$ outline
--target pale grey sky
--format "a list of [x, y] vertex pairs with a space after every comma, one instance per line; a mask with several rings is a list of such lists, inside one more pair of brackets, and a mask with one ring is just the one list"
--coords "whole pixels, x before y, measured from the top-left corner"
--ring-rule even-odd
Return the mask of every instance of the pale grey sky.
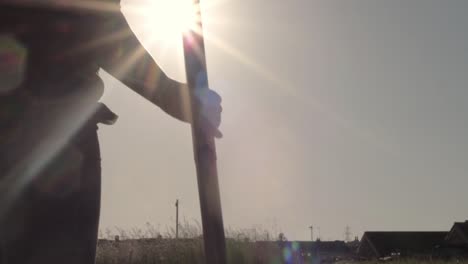
[[[350, 0], [344, 1], [280, 0], [203, 0], [211, 6], [205, 11], [206, 29], [213, 37], [207, 40], [208, 69], [211, 86], [223, 96], [223, 139], [218, 141], [219, 171], [225, 226], [236, 228], [259, 226], [275, 231], [283, 231], [289, 239], [305, 240], [310, 238], [309, 225], [319, 228], [322, 239], [343, 239], [344, 227], [349, 225], [353, 234], [360, 236], [364, 230], [448, 230], [453, 222], [468, 219], [468, 165], [466, 161], [468, 156], [468, 29], [468, 0]], [[107, 86], [104, 101], [121, 117], [115, 126], [100, 128], [103, 163], [103, 189], [101, 227], [144, 227], [145, 222], [151, 222], [164, 230], [166, 225], [172, 225], [175, 217], [174, 199], [180, 199], [181, 215], [189, 220], [200, 218], [197, 190], [189, 126], [173, 120], [102, 72]], [[169, 75], [180, 80], [184, 79], [180, 46], [165, 47], [161, 43], [150, 45], [135, 16], [127, 14], [131, 25], [156, 59]]]

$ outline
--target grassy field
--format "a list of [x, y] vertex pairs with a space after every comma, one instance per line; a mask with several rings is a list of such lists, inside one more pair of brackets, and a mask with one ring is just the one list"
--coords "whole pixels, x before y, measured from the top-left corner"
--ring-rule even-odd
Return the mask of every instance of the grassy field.
[[[160, 230], [148, 224], [145, 229], [135, 229], [127, 231], [119, 229], [115, 232], [106, 231], [101, 234], [101, 238], [108, 238], [99, 240], [96, 264], [183, 264], [187, 263], [194, 264], [204, 264], [203, 241], [201, 237], [201, 226], [197, 223], [189, 223], [185, 221], [179, 228], [179, 239], [174, 239], [175, 231], [168, 228], [162, 235]], [[297, 263], [304, 264], [313, 264], [320, 262], [315, 256], [302, 261], [294, 260], [294, 256], [278, 246], [267, 251], [256, 245], [255, 241], [270, 241], [279, 236], [260, 228], [242, 230], [226, 230], [228, 264], [293, 264]], [[405, 264], [422, 263], [441, 264], [464, 263], [468, 264], [468, 261], [423, 261], [412, 259], [403, 259], [396, 261], [385, 261], [385, 263], [398, 263]], [[359, 263], [366, 264], [381, 263], [384, 261], [363, 261], [359, 262], [349, 261], [341, 261], [337, 263]], [[114, 240], [118, 234], [119, 241]]]
[[[201, 225], [197, 222], [190, 222], [183, 220], [179, 227], [179, 239], [174, 239], [175, 235], [175, 230], [171, 228], [166, 229], [163, 233], [159, 228], [148, 223], [145, 228], [141, 229], [137, 228], [130, 230], [116, 229], [112, 231], [108, 230], [101, 232], [98, 248], [96, 264], [153, 264], [162, 263], [166, 264], [179, 263], [204, 264], [204, 258], [203, 241], [201, 237]], [[260, 240], [268, 240], [279, 235], [272, 235], [272, 233], [259, 227], [242, 230], [236, 230], [230, 229], [226, 230], [226, 237], [229, 237], [226, 243], [227, 249], [228, 263], [256, 263], [256, 257], [255, 250], [250, 242]], [[281, 263], [282, 256], [269, 257], [269, 263]], [[117, 235], [120, 241], [114, 241]]]
[[[392, 261], [384, 262], [380, 261], [370, 262], [371, 261], [360, 262], [358, 263], [367, 264], [380, 264], [384, 263], [401, 264], [417, 264], [415, 263], [422, 264], [468, 264], [468, 261], [425, 261], [410, 259], [404, 259], [402, 260], [396, 261]], [[345, 262], [339, 262], [342, 263], [347, 263]]]
[[[133, 240], [116, 242], [112, 241], [100, 241], [98, 247], [97, 264], [127, 264], [131, 263], [136, 264], [150, 264], [163, 263], [168, 264], [183, 263], [204, 264], [203, 251], [203, 241], [199, 239], [140, 239], [138, 240]], [[232, 240], [227, 240], [227, 247], [228, 263], [256, 263], [254, 254], [248, 243], [244, 242], [239, 242]], [[278, 260], [271, 263], [281, 263], [279, 256]]]
[[[101, 240], [98, 247], [98, 252], [96, 264], [183, 264], [187, 263], [194, 264], [204, 264], [203, 253], [203, 241], [200, 239], [164, 239], [141, 239], [121, 241], [119, 242]], [[255, 250], [254, 243], [229, 239], [227, 243], [228, 264], [268, 264], [299, 263], [303, 264], [310, 263], [314, 264], [319, 262], [317, 259], [311, 258], [305, 261], [295, 261], [291, 260], [287, 261], [281, 251], [274, 254], [260, 256]], [[468, 261], [424, 261], [412, 259], [402, 259], [397, 261], [385, 261], [385, 263], [394, 263], [409, 264], [418, 263], [443, 264], [468, 263]], [[360, 263], [364, 264], [383, 263], [383, 261], [363, 261], [359, 262], [355, 261], [340, 261], [339, 263]]]

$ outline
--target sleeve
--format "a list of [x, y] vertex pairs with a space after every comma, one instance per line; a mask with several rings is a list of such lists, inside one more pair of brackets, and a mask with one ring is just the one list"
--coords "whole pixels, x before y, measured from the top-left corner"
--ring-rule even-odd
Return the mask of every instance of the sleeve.
[[170, 115], [180, 120], [187, 122], [190, 120], [189, 110], [186, 106], [188, 105], [188, 89], [186, 85], [171, 79], [165, 74], [152, 57], [146, 50], [132, 31], [125, 18], [121, 12], [112, 12], [103, 17], [102, 27], [99, 35], [103, 37], [102, 51], [100, 53], [100, 59], [99, 66], [146, 99], [154, 104]]
[[102, 46], [99, 65], [103, 69], [128, 86], [133, 90], [154, 103], [159, 104], [162, 88], [167, 87], [171, 82], [140, 42], [131, 29], [124, 16], [121, 12], [117, 12], [105, 15], [100, 35], [104, 37], [106, 44]]

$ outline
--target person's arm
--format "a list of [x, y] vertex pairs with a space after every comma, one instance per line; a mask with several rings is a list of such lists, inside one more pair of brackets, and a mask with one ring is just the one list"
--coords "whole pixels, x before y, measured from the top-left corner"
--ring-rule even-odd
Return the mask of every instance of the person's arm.
[[132, 31], [122, 13], [113, 13], [106, 16], [106, 24], [103, 29], [102, 36], [108, 36], [107, 42], [103, 47], [101, 56], [100, 67], [118, 79], [130, 88], [157, 106], [170, 115], [178, 119], [186, 122], [190, 122], [190, 107], [188, 99], [188, 89], [187, 85], [171, 79], [164, 73], [151, 56], [145, 49]]

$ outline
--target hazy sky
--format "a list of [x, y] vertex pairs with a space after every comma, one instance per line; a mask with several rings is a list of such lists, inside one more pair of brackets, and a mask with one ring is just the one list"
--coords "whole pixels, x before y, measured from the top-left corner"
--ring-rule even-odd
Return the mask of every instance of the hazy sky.
[[[283, 231], [289, 239], [306, 240], [310, 238], [309, 225], [319, 228], [322, 239], [343, 239], [344, 227], [349, 225], [353, 234], [361, 236], [364, 230], [448, 230], [453, 222], [468, 219], [468, 138], [468, 15], [468, 0], [356, 0], [336, 1], [288, 0], [202, 0], [211, 7], [205, 10], [206, 29], [212, 37], [206, 41], [210, 84], [223, 96], [223, 139], [218, 141], [219, 173], [225, 226], [235, 228], [261, 226], [274, 232]], [[100, 131], [103, 160], [103, 185], [101, 227], [143, 227], [150, 221], [164, 232], [175, 220], [175, 200], [180, 199], [180, 214], [189, 221], [200, 218], [197, 189], [189, 126], [172, 119], [103, 72], [107, 88], [104, 100], [121, 118], [113, 127], [101, 126]], [[179, 80], [185, 80], [180, 46], [148, 42], [135, 15], [127, 14], [131, 25], [158, 62], [170, 76]]]

